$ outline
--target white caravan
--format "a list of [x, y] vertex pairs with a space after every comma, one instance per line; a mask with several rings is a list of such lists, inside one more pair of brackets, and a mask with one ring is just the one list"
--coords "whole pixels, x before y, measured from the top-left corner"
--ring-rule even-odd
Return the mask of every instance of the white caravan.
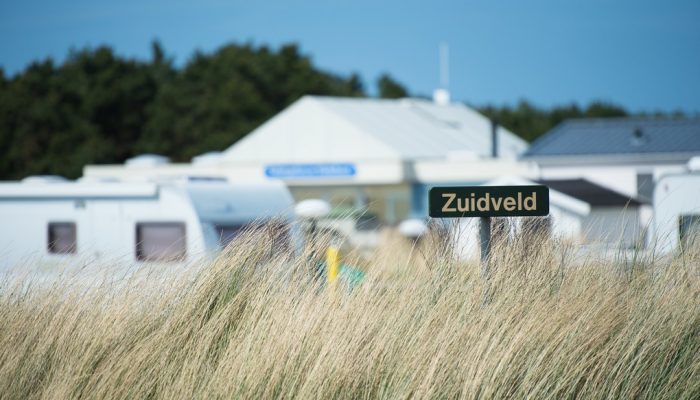
[[692, 163], [690, 172], [662, 176], [655, 185], [653, 206], [654, 212], [654, 233], [651, 245], [655, 247], [660, 253], [667, 253], [678, 249], [680, 245], [685, 248], [692, 246], [700, 246], [700, 168], [693, 169]]
[[0, 183], [0, 270], [15, 267], [23, 267], [49, 269], [59, 264], [70, 265], [96, 261], [134, 265], [150, 263], [185, 265], [192, 261], [215, 254], [235, 236], [248, 226], [274, 220], [290, 245], [295, 245], [293, 199], [283, 183], [269, 182], [257, 184], [232, 184], [219, 179], [183, 180], [157, 183], [82, 181], [74, 182], [43, 178], [28, 178], [21, 182]]

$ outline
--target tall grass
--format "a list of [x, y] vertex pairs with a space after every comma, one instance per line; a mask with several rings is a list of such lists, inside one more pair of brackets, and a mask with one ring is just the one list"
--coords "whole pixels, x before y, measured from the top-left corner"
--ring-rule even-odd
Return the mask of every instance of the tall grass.
[[481, 281], [478, 263], [457, 263], [440, 240], [413, 245], [397, 239], [377, 252], [367, 265], [365, 278], [360, 285], [330, 287], [317, 277], [313, 251], [298, 257], [270, 254], [271, 240], [263, 233], [241, 237], [217, 260], [188, 274], [133, 276], [126, 282], [105, 281], [89, 288], [66, 279], [50, 286], [5, 281], [0, 288], [0, 399], [119, 398], [327, 398], [350, 399], [373, 398], [700, 398], [700, 256], [687, 252], [676, 257], [654, 260], [640, 256], [630, 260], [606, 261], [572, 259], [566, 246], [541, 240], [497, 242], [494, 246], [488, 283]]

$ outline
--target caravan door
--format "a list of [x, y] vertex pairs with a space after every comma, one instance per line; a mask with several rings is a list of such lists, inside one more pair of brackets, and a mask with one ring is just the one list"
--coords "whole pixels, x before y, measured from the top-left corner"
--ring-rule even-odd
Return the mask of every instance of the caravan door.
[[85, 256], [92, 259], [109, 263], [134, 262], [134, 245], [129, 241], [128, 228], [124, 220], [123, 202], [116, 199], [106, 199], [104, 200], [90, 200], [85, 203], [89, 217], [85, 229], [84, 242]]

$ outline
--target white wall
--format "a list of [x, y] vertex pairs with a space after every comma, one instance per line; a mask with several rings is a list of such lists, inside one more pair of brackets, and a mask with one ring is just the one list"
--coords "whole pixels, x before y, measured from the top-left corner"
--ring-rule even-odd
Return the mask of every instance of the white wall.
[[625, 248], [633, 247], [641, 238], [641, 232], [638, 209], [634, 208], [612, 207], [593, 207], [590, 214], [582, 220], [582, 233], [587, 244], [602, 244], [616, 247], [621, 246]]
[[[464, 260], [473, 259], [479, 257], [480, 252], [479, 243], [479, 218], [461, 218], [453, 220], [455, 222], [447, 222], [451, 230], [451, 234], [455, 242], [455, 254], [457, 258]], [[581, 239], [582, 217], [563, 208], [552, 205], [550, 208], [550, 215], [552, 226], [552, 234], [553, 238], [566, 240], [577, 241]], [[523, 219], [517, 217], [513, 219], [518, 229]]]
[[536, 178], [538, 174], [538, 168], [535, 163], [504, 159], [478, 158], [470, 160], [453, 159], [435, 160], [418, 160], [413, 165], [413, 171], [415, 180], [434, 184], [445, 182], [485, 181], [506, 176], [517, 176], [521, 178], [530, 179]]
[[685, 164], [660, 164], [656, 165], [642, 164], [614, 165], [582, 165], [560, 166], [540, 165], [540, 176], [544, 179], [568, 179], [583, 178], [593, 182], [630, 196], [637, 197], [637, 174], [652, 174], [655, 176], [671, 172], [679, 172], [684, 170]]
[[[265, 169], [268, 164], [261, 162], [226, 162], [216, 166], [201, 166], [189, 164], [172, 164], [144, 167], [131, 167], [123, 165], [89, 165], [84, 168], [83, 177], [94, 179], [106, 179], [110, 178], [128, 181], [147, 181], [160, 178], [173, 178], [191, 176], [225, 177], [232, 183], [269, 181], [270, 180], [281, 180], [292, 186], [323, 186], [369, 184], [393, 184], [401, 182], [405, 179], [406, 168], [401, 161], [386, 160], [388, 161], [361, 161], [353, 163], [356, 172], [354, 176], [293, 178], [278, 179], [274, 178], [268, 178], [265, 174]], [[338, 160], [344, 162], [347, 160]]]

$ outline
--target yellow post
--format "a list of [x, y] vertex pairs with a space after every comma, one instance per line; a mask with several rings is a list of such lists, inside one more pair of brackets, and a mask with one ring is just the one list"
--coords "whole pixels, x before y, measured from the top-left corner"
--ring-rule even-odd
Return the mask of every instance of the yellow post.
[[327, 280], [327, 283], [332, 286], [336, 281], [339, 273], [340, 265], [340, 253], [339, 248], [333, 246], [329, 246], [326, 252]]

